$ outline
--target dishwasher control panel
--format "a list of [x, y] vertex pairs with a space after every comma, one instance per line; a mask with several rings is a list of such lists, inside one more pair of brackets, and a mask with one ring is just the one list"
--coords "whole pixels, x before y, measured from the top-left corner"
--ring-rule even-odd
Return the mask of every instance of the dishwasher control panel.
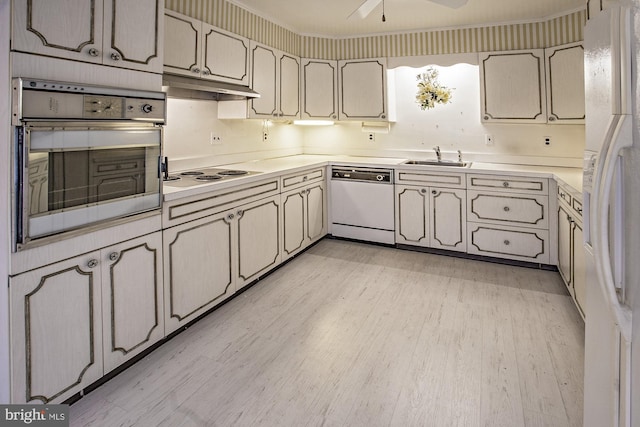
[[393, 184], [393, 171], [389, 169], [363, 168], [352, 167], [332, 167], [332, 179], [337, 180], [349, 180], [385, 183], [388, 184]]

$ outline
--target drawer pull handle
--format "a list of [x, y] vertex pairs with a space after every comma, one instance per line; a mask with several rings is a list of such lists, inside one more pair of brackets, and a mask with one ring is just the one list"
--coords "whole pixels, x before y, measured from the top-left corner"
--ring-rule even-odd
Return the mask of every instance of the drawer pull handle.
[[576, 211], [581, 214], [582, 214], [583, 211], [581, 207], [580, 208], [576, 208]]
[[502, 209], [506, 212], [509, 212], [510, 210], [511, 209], [507, 206], [506, 206]]
[[98, 266], [98, 260], [96, 259], [90, 259], [87, 264], [87, 267], [92, 269]]
[[508, 240], [504, 240], [504, 245], [508, 246], [510, 245], [510, 241]]
[[508, 182], [503, 182], [503, 187], [508, 188], [510, 186]]

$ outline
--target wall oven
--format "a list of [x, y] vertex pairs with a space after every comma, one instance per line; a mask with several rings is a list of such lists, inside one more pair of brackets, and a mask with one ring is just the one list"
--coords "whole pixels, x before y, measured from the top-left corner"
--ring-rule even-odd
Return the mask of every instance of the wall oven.
[[13, 152], [14, 157], [13, 188], [15, 251], [54, 235], [104, 223], [108, 221], [160, 209], [162, 196], [161, 161], [163, 130], [166, 114], [165, 94], [161, 92], [130, 90], [21, 78], [13, 79], [13, 122], [15, 133]]

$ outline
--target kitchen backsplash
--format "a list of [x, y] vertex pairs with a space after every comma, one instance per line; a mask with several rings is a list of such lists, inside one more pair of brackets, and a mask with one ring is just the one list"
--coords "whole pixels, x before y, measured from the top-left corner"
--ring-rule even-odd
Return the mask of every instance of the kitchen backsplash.
[[586, 9], [532, 23], [519, 23], [489, 26], [439, 30], [338, 39], [300, 35], [269, 21], [225, 0], [165, 0], [165, 7], [257, 41], [302, 57], [324, 59], [350, 59], [376, 57], [414, 56], [539, 48], [554, 46], [583, 40], [583, 27], [586, 20]]

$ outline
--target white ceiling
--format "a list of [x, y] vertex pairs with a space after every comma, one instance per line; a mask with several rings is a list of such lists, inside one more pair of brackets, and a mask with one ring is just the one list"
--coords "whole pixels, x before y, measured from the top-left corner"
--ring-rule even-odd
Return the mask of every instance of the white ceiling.
[[455, 27], [512, 22], [530, 22], [577, 10], [585, 6], [586, 0], [471, 0], [464, 6], [459, 9], [452, 9], [424, 0], [385, 0], [386, 23], [381, 21], [382, 5], [378, 5], [370, 15], [364, 20], [355, 19], [347, 20], [348, 16], [362, 4], [364, 0], [229, 0], [229, 1], [285, 27], [303, 35], [318, 35], [330, 37], [340, 37], [370, 34]]

